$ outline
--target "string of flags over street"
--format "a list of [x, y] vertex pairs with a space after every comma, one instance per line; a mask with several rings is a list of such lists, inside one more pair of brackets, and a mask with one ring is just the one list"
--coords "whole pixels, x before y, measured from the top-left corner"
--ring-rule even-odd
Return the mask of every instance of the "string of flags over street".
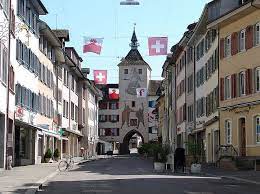
[[[149, 56], [158, 56], [167, 55], [168, 53], [168, 37], [162, 37], [150, 36], [152, 37], [148, 37], [148, 50]], [[91, 37], [84, 37], [83, 53], [94, 53], [98, 55], [101, 55], [104, 39], [105, 38]], [[108, 74], [107, 70], [93, 70], [94, 80], [95, 84], [97, 84], [106, 85], [108, 80]], [[109, 98], [112, 99], [119, 99], [119, 89], [117, 88], [109, 88]], [[136, 89], [137, 97], [140, 98], [146, 98], [148, 94], [148, 89], [146, 88], [138, 88]], [[128, 5], [133, 6], [140, 5], [139, 1], [131, 0], [120, 1], [120, 5]]]

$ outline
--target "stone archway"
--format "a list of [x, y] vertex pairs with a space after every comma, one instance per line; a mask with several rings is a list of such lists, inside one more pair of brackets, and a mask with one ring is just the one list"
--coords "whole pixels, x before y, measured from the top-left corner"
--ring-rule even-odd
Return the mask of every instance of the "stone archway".
[[142, 138], [142, 142], [144, 143], [144, 139], [143, 135], [138, 131], [136, 130], [132, 130], [130, 131], [124, 136], [123, 143], [120, 144], [120, 154], [130, 154], [129, 145], [130, 140], [133, 136], [133, 135], [137, 134]]

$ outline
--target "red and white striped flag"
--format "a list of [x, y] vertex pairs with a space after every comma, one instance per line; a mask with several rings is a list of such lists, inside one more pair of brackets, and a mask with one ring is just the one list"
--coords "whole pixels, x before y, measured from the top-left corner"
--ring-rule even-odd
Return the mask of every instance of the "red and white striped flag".
[[102, 49], [103, 38], [98, 38], [84, 37], [84, 40], [83, 53], [91, 52], [93, 53], [100, 54]]

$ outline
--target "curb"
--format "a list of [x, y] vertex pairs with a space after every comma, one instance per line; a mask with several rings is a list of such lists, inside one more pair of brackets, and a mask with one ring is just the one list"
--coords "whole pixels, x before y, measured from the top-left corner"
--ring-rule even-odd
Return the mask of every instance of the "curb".
[[223, 179], [230, 179], [242, 182], [253, 184], [260, 185], [260, 182], [250, 180], [236, 177], [232, 176], [218, 176], [214, 174], [204, 173], [205, 175], [210, 176], [219, 177]]
[[58, 168], [57, 170], [44, 178], [43, 178], [36, 182], [34, 186], [29, 187], [25, 193], [26, 194], [35, 194], [38, 190], [42, 188], [43, 184], [48, 181], [48, 180], [52, 178], [58, 174]]

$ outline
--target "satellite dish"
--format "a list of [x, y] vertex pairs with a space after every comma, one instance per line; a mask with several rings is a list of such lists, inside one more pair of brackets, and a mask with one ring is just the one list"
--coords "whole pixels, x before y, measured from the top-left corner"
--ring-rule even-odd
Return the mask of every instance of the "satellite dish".
[[139, 5], [141, 4], [137, 1], [133, 0], [124, 0], [126, 1], [122, 1], [121, 0], [120, 5]]

